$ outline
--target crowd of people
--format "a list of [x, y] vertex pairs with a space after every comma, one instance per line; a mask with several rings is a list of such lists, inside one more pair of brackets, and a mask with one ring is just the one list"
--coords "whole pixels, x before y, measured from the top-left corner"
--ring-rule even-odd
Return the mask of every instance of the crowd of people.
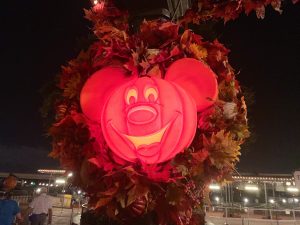
[[50, 196], [47, 195], [47, 188], [44, 187], [40, 189], [40, 193], [33, 199], [28, 208], [21, 213], [21, 210], [17, 202], [11, 198], [12, 196], [11, 194], [17, 183], [17, 179], [12, 174], [4, 180], [3, 185], [3, 189], [2, 193], [0, 197], [0, 225], [12, 225], [16, 223], [21, 224], [27, 216], [31, 225], [44, 225], [52, 223], [52, 204]]

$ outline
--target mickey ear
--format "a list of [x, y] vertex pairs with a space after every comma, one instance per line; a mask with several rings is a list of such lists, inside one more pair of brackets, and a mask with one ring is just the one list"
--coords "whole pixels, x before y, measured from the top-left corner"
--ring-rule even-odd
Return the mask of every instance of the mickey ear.
[[195, 59], [191, 58], [185, 58], [175, 61], [169, 68], [166, 73], [165, 78], [166, 80], [171, 81], [179, 85], [195, 100], [197, 107], [197, 111], [201, 111], [212, 105], [217, 98], [218, 94], [218, 85], [215, 73], [205, 64]]
[[132, 77], [126, 77], [125, 72], [122, 68], [114, 67], [107, 67], [100, 70], [95, 73], [87, 80], [82, 89], [80, 97], [80, 102], [83, 113], [90, 119], [99, 122], [101, 121], [101, 117], [102, 109], [108, 98], [112, 92], [114, 90], [120, 85], [132, 79]]

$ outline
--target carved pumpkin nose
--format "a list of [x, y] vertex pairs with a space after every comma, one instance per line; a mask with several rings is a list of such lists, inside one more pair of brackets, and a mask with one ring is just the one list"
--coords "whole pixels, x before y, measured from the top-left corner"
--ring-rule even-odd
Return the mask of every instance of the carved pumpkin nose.
[[127, 116], [130, 123], [138, 125], [145, 124], [149, 123], [156, 119], [157, 115], [157, 113], [156, 109], [150, 106], [137, 106], [130, 109]]

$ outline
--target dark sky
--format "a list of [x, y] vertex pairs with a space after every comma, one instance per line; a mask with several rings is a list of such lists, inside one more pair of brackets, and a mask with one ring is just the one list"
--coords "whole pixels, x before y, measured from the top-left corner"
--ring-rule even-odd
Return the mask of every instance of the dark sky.
[[[49, 139], [46, 139], [41, 117], [38, 110], [43, 100], [38, 91], [45, 83], [52, 79], [59, 70], [60, 66], [78, 54], [78, 39], [87, 36], [90, 24], [83, 17], [83, 8], [89, 6], [89, 0], [48, 0], [44, 1], [30, 0], [22, 1], [14, 0], [0, 2], [0, 53], [1, 77], [0, 100], [1, 104], [0, 117], [0, 171], [33, 171], [38, 168], [53, 167], [59, 166], [57, 162], [46, 157], [51, 148]], [[251, 142], [241, 150], [243, 154], [238, 169], [244, 172], [277, 172], [286, 173], [300, 167], [300, 106], [299, 101], [300, 89], [300, 5], [285, 4], [282, 16], [271, 10], [267, 10], [267, 17], [263, 20], [256, 19], [254, 13], [247, 17], [243, 16], [233, 22], [229, 22], [225, 25], [223, 34], [220, 38], [225, 45], [231, 49], [230, 62], [240, 72], [239, 81], [255, 93], [255, 103], [250, 107], [249, 114], [250, 125], [254, 134]]]

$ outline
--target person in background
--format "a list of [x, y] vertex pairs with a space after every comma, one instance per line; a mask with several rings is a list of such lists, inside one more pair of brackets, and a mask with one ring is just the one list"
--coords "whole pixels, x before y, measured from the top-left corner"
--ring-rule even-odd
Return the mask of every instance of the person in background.
[[47, 188], [43, 187], [42, 186], [40, 193], [40, 195], [34, 198], [32, 202], [31, 202], [29, 206], [32, 212], [32, 214], [30, 217], [31, 225], [44, 225], [48, 215], [48, 224], [51, 224], [52, 222], [52, 204], [50, 196], [47, 195]]
[[11, 199], [11, 194], [10, 192], [6, 192], [3, 197], [4, 198], [0, 199], [0, 225], [12, 225], [16, 217], [17, 221], [21, 222], [23, 221], [18, 204], [16, 201]]

